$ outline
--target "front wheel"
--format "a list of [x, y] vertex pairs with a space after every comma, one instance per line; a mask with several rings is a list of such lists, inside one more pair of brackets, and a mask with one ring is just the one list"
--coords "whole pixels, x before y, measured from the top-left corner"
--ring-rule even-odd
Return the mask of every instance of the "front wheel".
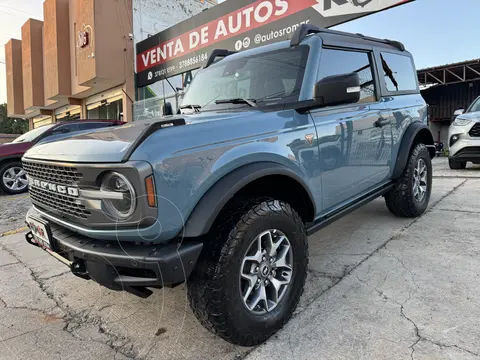
[[385, 195], [386, 204], [391, 213], [400, 217], [417, 217], [423, 214], [427, 209], [431, 193], [432, 185], [432, 165], [429, 151], [424, 144], [417, 144], [411, 152], [405, 169], [396, 186]]
[[294, 312], [303, 291], [308, 263], [307, 237], [303, 222], [295, 210], [282, 201], [257, 199], [232, 211], [221, 221], [205, 244], [201, 257], [188, 284], [188, 294], [194, 314], [206, 328], [232, 343], [243, 346], [258, 345], [266, 340], [286, 323]]
[[3, 191], [9, 194], [18, 194], [27, 191], [28, 185], [28, 181], [26, 173], [23, 168], [21, 162], [17, 161], [6, 163], [0, 170], [0, 186]]

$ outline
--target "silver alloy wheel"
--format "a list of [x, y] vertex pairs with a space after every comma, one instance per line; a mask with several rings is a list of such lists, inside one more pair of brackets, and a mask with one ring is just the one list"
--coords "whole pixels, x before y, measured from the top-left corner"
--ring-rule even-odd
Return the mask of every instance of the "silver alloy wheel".
[[250, 312], [256, 314], [263, 314], [273, 310], [280, 302], [286, 293], [292, 278], [293, 270], [293, 251], [289, 241], [285, 234], [278, 230], [273, 229], [263, 232], [254, 239], [247, 250], [241, 264], [240, 279], [240, 292], [243, 303]]
[[427, 176], [428, 172], [426, 163], [423, 159], [419, 159], [416, 165], [414, 170], [413, 181], [413, 195], [416, 201], [422, 202], [425, 197], [427, 190]]
[[4, 172], [3, 177], [4, 186], [13, 191], [21, 191], [25, 189], [28, 185], [28, 181], [26, 172], [22, 167], [14, 166], [9, 168]]

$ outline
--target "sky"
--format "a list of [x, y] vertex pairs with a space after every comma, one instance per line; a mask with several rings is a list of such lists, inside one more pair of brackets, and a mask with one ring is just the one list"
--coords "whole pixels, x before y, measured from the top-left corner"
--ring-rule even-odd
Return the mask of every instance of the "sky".
[[6, 102], [6, 88], [5, 59], [4, 44], [11, 38], [21, 39], [21, 27], [29, 17], [30, 18], [43, 19], [43, 0], [0, 0], [0, 103]]
[[[338, 26], [337, 29], [376, 37], [393, 39], [403, 42], [408, 50], [413, 54], [418, 69], [433, 66], [473, 59], [480, 58], [480, 48], [478, 44], [478, 14], [480, 14], [480, 0], [417, 0], [412, 3], [401, 6]], [[21, 38], [20, 28], [30, 16], [42, 20], [43, 0], [0, 0], [0, 103], [6, 102], [5, 58], [3, 45], [11, 38]]]

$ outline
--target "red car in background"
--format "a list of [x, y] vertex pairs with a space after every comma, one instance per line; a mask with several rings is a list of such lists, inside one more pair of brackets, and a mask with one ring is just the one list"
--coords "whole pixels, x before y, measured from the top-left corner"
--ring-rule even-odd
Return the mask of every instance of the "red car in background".
[[28, 187], [28, 181], [27, 176], [22, 167], [21, 158], [26, 151], [37, 143], [43, 140], [54, 139], [55, 135], [60, 135], [75, 132], [106, 127], [123, 125], [126, 122], [113, 120], [81, 120], [77, 121], [62, 122], [43, 126], [32, 130], [16, 138], [13, 142], [0, 145], [0, 189], [9, 194], [18, 194], [27, 191]]

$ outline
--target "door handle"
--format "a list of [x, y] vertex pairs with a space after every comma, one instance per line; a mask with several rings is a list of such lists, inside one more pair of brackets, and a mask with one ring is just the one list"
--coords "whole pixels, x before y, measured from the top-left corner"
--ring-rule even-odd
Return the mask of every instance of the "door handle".
[[391, 119], [389, 119], [379, 118], [378, 120], [374, 122], [374, 126], [380, 128], [391, 124]]

